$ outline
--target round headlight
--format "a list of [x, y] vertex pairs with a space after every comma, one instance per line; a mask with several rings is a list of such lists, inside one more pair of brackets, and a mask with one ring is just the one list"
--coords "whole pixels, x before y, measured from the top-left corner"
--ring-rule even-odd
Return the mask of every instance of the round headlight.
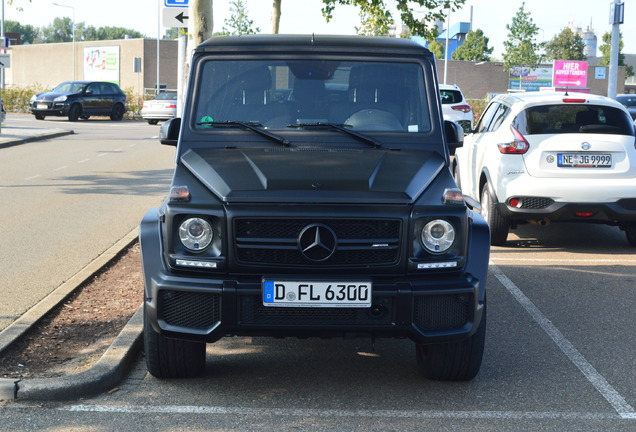
[[190, 218], [181, 223], [179, 229], [179, 237], [183, 245], [189, 250], [195, 252], [200, 252], [206, 249], [212, 242], [214, 233], [210, 223], [201, 218]]
[[426, 249], [434, 253], [441, 253], [446, 251], [453, 245], [455, 238], [455, 232], [453, 226], [445, 220], [438, 219], [429, 222], [425, 225], [422, 231], [421, 236], [422, 243]]

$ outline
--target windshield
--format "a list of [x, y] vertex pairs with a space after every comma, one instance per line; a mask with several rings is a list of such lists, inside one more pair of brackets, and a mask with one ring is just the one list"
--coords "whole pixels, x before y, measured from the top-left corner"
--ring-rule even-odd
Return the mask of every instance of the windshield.
[[212, 128], [215, 122], [240, 122], [258, 124], [264, 128], [278, 130], [299, 130], [298, 125], [326, 124], [339, 125], [360, 131], [407, 132], [427, 132], [431, 130], [431, 124], [426, 97], [422, 67], [416, 63], [308, 60], [285, 61], [281, 60], [258, 61], [244, 60], [209, 61], [203, 63], [198, 80], [198, 96], [194, 110], [194, 128], [201, 130]]
[[622, 110], [612, 107], [600, 105], [566, 104], [557, 104], [553, 105], [542, 105], [529, 108], [521, 112], [513, 121], [513, 125], [522, 135], [573, 133], [589, 133], [634, 135], [634, 126], [629, 116]]
[[86, 86], [86, 84], [84, 83], [80, 83], [66, 82], [59, 85], [54, 89], [53, 88], [52, 92], [63, 93], [79, 93], [83, 91]]

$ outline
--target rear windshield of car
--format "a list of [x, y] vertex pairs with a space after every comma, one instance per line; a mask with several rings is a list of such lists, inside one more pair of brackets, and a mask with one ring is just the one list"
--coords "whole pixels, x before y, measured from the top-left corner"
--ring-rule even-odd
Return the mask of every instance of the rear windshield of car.
[[440, 90], [441, 100], [442, 104], [453, 104], [462, 102], [462, 95], [460, 91], [454, 90]]
[[630, 117], [623, 111], [617, 108], [602, 105], [564, 104], [533, 106], [519, 113], [513, 121], [513, 126], [524, 135], [543, 134], [578, 133], [590, 133], [605, 134], [634, 135], [634, 125]]
[[208, 60], [204, 62], [197, 76], [198, 87], [193, 116], [195, 129], [208, 130], [220, 122], [247, 122], [272, 130], [298, 130], [299, 125], [326, 123], [344, 125], [348, 128], [362, 131], [397, 132], [431, 132], [431, 125], [423, 69], [419, 63], [397, 62], [381, 62], [328, 60], [273, 59], [269, 60]]

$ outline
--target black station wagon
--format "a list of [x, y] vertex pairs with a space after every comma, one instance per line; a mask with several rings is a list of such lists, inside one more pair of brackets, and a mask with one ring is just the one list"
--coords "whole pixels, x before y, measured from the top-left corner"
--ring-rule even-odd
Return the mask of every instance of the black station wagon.
[[117, 84], [109, 82], [83, 81], [69, 81], [61, 84], [50, 91], [34, 95], [30, 100], [29, 104], [31, 113], [39, 120], [44, 120], [46, 116], [66, 116], [71, 122], [80, 119], [87, 119], [91, 116], [107, 116], [116, 121], [122, 120], [127, 109], [126, 96]]

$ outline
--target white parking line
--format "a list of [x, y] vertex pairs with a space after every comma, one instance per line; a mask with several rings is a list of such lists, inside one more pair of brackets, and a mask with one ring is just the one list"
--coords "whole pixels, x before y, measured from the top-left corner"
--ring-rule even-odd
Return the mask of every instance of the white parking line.
[[495, 265], [491, 264], [489, 268], [492, 273], [531, 316], [552, 339], [559, 348], [582, 373], [586, 378], [618, 413], [622, 419], [636, 419], [636, 411], [606, 380], [585, 358], [574, 346], [550, 321], [518, 287]]
[[310, 417], [322, 417], [331, 418], [336, 417], [381, 418], [446, 419], [551, 419], [594, 420], [617, 419], [616, 414], [574, 412], [570, 413], [550, 412], [496, 411], [442, 411], [388, 410], [352, 410], [273, 408], [220, 407], [208, 406], [184, 406], [172, 405], [164, 406], [146, 405], [142, 406], [128, 405], [94, 405], [81, 404], [60, 407], [56, 408], [61, 411], [80, 412], [153, 414], [243, 415], [250, 416], [258, 415], [279, 416]]
[[636, 258], [630, 260], [629, 258], [621, 259], [569, 259], [555, 258], [551, 259], [543, 258], [509, 258], [493, 256], [491, 254], [491, 261], [506, 261], [511, 262], [515, 261], [520, 263], [520, 264], [529, 262], [546, 263], [571, 263], [578, 264], [609, 263], [615, 263], [624, 264], [627, 262], [636, 262]]
[[25, 179], [25, 180], [29, 181], [27, 180], [32, 180], [36, 178], [40, 177], [40, 174], [39, 174], [32, 176]]

